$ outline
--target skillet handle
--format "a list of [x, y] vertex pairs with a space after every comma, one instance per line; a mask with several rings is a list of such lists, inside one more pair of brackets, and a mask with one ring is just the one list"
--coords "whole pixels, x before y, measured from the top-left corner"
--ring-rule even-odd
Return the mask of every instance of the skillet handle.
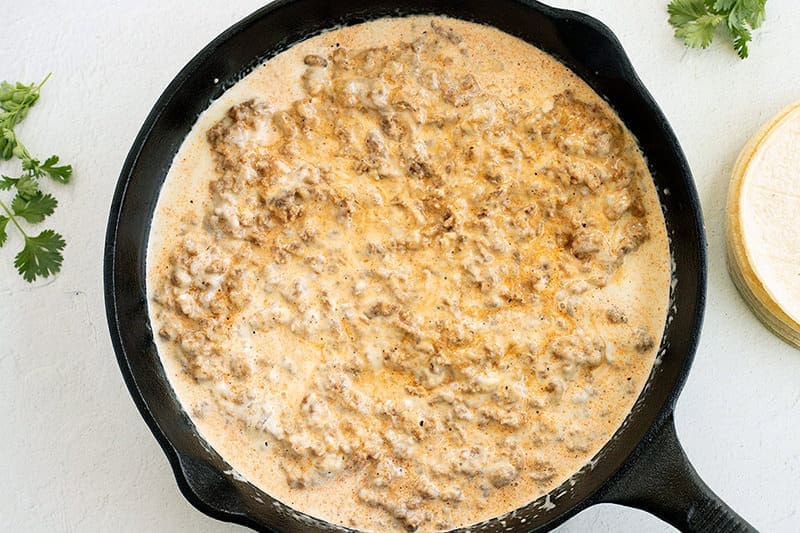
[[671, 413], [651, 440], [637, 457], [633, 458], [632, 463], [601, 497], [602, 501], [621, 504], [646, 511], [660, 518], [683, 532], [712, 533], [748, 533], [757, 531], [725, 503], [704, 483], [690, 463], [678, 440], [673, 417]]

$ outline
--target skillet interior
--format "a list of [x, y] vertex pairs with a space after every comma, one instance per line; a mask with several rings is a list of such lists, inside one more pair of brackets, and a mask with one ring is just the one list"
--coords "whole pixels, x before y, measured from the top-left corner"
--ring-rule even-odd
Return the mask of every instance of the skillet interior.
[[686, 160], [664, 116], [636, 76], [618, 41], [606, 27], [587, 16], [520, 0], [462, 0], [430, 1], [352, 0], [332, 2], [324, 0], [286, 0], [271, 4], [229, 29], [196, 56], [166, 89], [141, 129], [123, 168], [111, 209], [105, 252], [105, 283], [107, 311], [112, 338], [122, 372], [138, 408], [168, 456], [183, 494], [199, 509], [212, 516], [262, 529], [294, 530], [329, 529], [333, 527], [287, 509], [256, 488], [223, 473], [231, 469], [198, 436], [171, 389], [159, 359], [147, 315], [145, 261], [150, 224], [160, 188], [178, 148], [199, 115], [221, 93], [259, 63], [304, 38], [340, 24], [348, 25], [389, 15], [440, 14], [489, 24], [534, 44], [562, 61], [610, 103], [637, 139], [647, 159], [661, 199], [670, 236], [674, 270], [673, 306], [665, 331], [660, 361], [627, 421], [588, 467], [555, 491], [504, 518], [481, 524], [490, 531], [550, 528], [593, 502], [649, 433], [669, 416], [695, 351], [705, 299], [705, 243], [698, 201]]

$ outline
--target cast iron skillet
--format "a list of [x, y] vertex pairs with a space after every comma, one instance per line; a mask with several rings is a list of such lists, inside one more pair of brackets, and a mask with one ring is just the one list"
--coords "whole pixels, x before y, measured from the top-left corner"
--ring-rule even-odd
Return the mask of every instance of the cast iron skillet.
[[176, 151], [201, 112], [228, 87], [260, 62], [306, 37], [338, 25], [348, 25], [389, 15], [442, 14], [493, 25], [554, 55], [586, 81], [613, 106], [641, 144], [659, 191], [671, 240], [676, 283], [672, 296], [674, 308], [666, 325], [660, 363], [654, 369], [647, 386], [627, 420], [594, 461], [556, 491], [504, 517], [481, 524], [488, 531], [550, 529], [586, 507], [603, 501], [643, 508], [685, 531], [753, 531], [752, 527], [725, 505], [699, 478], [677, 441], [673, 419], [674, 403], [684, 383], [697, 345], [706, 298], [706, 246], [700, 208], [688, 164], [666, 119], [636, 75], [617, 39], [607, 27], [583, 14], [551, 8], [530, 0], [282, 0], [265, 7], [228, 29], [192, 59], [163, 93], [144, 123], [124, 165], [111, 208], [106, 241], [104, 274], [107, 317], [118, 361], [133, 399], [170, 461], [182, 493], [201, 511], [213, 517], [267, 531], [327, 531], [335, 527], [284, 507], [262, 491], [225, 473], [231, 468], [202, 441], [171, 390], [156, 351], [146, 306], [145, 259], [151, 219], [161, 186]]

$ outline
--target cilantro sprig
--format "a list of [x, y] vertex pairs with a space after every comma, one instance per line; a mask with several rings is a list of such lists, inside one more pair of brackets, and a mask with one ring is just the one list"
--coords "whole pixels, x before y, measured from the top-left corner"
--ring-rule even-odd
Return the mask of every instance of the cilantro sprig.
[[718, 28], [724, 27], [739, 57], [745, 59], [749, 54], [749, 44], [752, 38], [752, 32], [763, 24], [766, 14], [766, 0], [672, 0], [668, 6], [669, 22], [675, 29], [675, 36], [682, 39], [687, 46], [697, 48], [706, 48], [711, 44]]
[[7, 242], [9, 222], [19, 231], [24, 241], [24, 248], [15, 256], [14, 265], [21, 276], [30, 283], [40, 277], [45, 278], [60, 271], [63, 260], [63, 251], [66, 245], [62, 236], [49, 228], [33, 236], [26, 231], [21, 222], [38, 225], [54, 212], [58, 204], [54, 195], [41, 191], [39, 179], [46, 177], [60, 184], [67, 184], [72, 176], [72, 166], [60, 165], [58, 156], [53, 155], [42, 161], [31, 156], [28, 150], [20, 141], [14, 128], [27, 116], [30, 109], [39, 100], [41, 87], [49, 80], [50, 74], [41, 83], [26, 85], [18, 82], [13, 84], [5, 81], [0, 84], [0, 160], [8, 160], [13, 157], [21, 161], [22, 173], [16, 177], [0, 175], [0, 190], [13, 192], [12, 200], [6, 203], [0, 198], [0, 248]]

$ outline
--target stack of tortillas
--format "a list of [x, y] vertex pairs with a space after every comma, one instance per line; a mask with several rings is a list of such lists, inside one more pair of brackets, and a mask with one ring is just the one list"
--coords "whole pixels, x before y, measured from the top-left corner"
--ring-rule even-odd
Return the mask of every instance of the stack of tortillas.
[[738, 289], [760, 320], [773, 332], [796, 347], [800, 347], [800, 102], [782, 112], [753, 137], [742, 152], [735, 166], [728, 201], [726, 240], [729, 270]]

